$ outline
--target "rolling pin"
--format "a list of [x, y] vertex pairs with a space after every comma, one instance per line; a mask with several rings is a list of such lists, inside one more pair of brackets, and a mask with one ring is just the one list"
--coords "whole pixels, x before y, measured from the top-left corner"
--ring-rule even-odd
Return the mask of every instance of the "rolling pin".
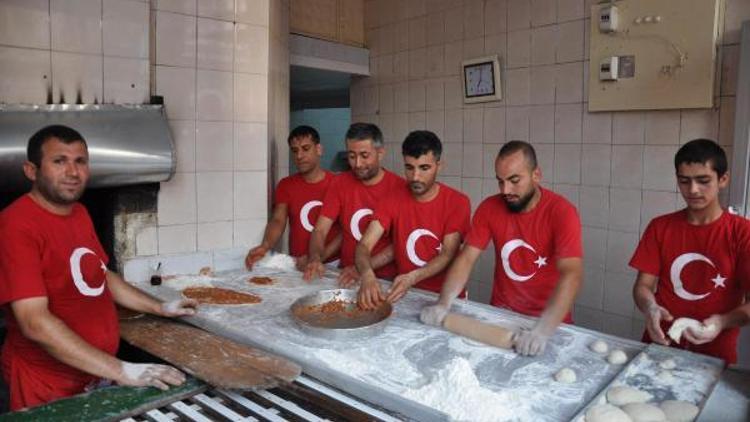
[[484, 323], [472, 318], [462, 315], [454, 313], [449, 313], [445, 318], [443, 322], [443, 327], [450, 332], [493, 346], [506, 349], [512, 349], [514, 342], [514, 331], [497, 325]]

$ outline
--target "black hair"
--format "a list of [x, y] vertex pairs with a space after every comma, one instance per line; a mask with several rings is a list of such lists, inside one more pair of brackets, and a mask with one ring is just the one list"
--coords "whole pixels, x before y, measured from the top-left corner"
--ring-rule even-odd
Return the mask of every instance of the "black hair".
[[498, 154], [497, 158], [505, 157], [517, 152], [521, 151], [529, 164], [532, 170], [536, 169], [538, 165], [536, 154], [532, 145], [524, 141], [516, 140], [511, 140], [502, 146]]
[[425, 130], [417, 130], [409, 133], [402, 144], [402, 155], [417, 158], [430, 152], [435, 156], [436, 160], [440, 160], [442, 149], [442, 145], [440, 140], [435, 133]]
[[351, 124], [345, 135], [346, 140], [354, 140], [358, 141], [365, 140], [371, 140], [373, 144], [376, 148], [381, 148], [384, 146], [383, 141], [383, 136], [381, 130], [376, 125], [369, 123], [362, 123], [360, 122]]
[[294, 128], [290, 133], [287, 141], [290, 146], [292, 140], [298, 138], [303, 138], [310, 137], [314, 144], [320, 144], [320, 138], [319, 134], [317, 130], [310, 126], [305, 125], [301, 125]]
[[79, 132], [69, 127], [62, 125], [51, 125], [41, 129], [31, 136], [27, 145], [27, 160], [39, 167], [41, 166], [42, 156], [42, 147], [47, 141], [53, 138], [57, 139], [65, 144], [70, 144], [78, 142], [82, 143], [87, 147], [86, 141]]
[[699, 163], [704, 164], [708, 163], [712, 169], [717, 173], [718, 177], [722, 177], [727, 173], [728, 167], [727, 158], [723, 149], [715, 142], [709, 139], [699, 138], [688, 142], [679, 149], [676, 154], [674, 160], [675, 170], [676, 172], [681, 164], [686, 164]]

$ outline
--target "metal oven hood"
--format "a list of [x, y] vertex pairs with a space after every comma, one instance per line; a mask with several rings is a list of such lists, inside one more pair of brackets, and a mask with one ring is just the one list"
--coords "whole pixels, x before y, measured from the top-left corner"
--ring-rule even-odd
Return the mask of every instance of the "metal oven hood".
[[77, 130], [85, 139], [89, 147], [91, 176], [88, 187], [108, 187], [166, 181], [174, 174], [176, 162], [173, 141], [162, 105], [0, 105], [0, 191], [26, 191], [31, 185], [22, 173], [22, 165], [26, 158], [26, 148], [29, 138], [38, 130], [47, 125], [62, 124]]

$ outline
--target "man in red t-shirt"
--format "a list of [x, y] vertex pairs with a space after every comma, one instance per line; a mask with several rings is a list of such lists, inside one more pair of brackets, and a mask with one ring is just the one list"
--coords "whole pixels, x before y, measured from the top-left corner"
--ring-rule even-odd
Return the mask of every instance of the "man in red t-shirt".
[[484, 200], [475, 212], [465, 246], [450, 268], [438, 304], [424, 308], [419, 318], [427, 324], [440, 325], [450, 308], [452, 301], [466, 285], [471, 269], [491, 239], [495, 247], [496, 261], [491, 304], [527, 315], [540, 317], [532, 329], [522, 329], [515, 333], [515, 350], [524, 355], [536, 355], [543, 352], [547, 340], [562, 321], [571, 322], [569, 313], [582, 281], [582, 253], [580, 221], [575, 207], [562, 197], [540, 186], [541, 174], [533, 147], [523, 141], [511, 141], [502, 146], [495, 162], [495, 167], [500, 193]]
[[106, 379], [128, 386], [152, 386], [167, 390], [169, 385], [183, 384], [185, 377], [180, 371], [165, 365], [127, 363], [114, 357], [119, 341], [119, 327], [114, 303], [135, 310], [169, 317], [194, 314], [195, 300], [183, 300], [161, 303], [135, 289], [106, 267], [108, 258], [99, 242], [86, 209], [77, 202], [84, 190], [89, 177], [88, 150], [82, 135], [68, 127], [56, 125], [39, 130], [29, 141], [23, 172], [33, 183], [31, 192], [19, 198], [0, 213], [0, 303], [6, 315], [7, 331], [1, 358], [3, 376], [10, 389], [10, 408], [14, 411], [80, 393]]
[[[442, 145], [438, 137], [430, 131], [414, 131], [407, 136], [402, 145], [406, 183], [378, 204], [374, 213], [374, 217], [356, 248], [356, 267], [362, 278], [357, 301], [363, 309], [373, 309], [386, 300], [392, 303], [396, 302], [413, 286], [439, 293], [445, 277], [445, 270], [456, 254], [470, 223], [470, 201], [466, 195], [436, 181], [441, 164]], [[386, 295], [381, 290], [371, 266], [371, 252], [374, 246], [384, 235], [389, 235], [393, 244], [396, 265], [398, 274]]]
[[685, 209], [653, 219], [649, 224], [630, 262], [638, 273], [633, 293], [636, 304], [646, 317], [646, 329], [643, 340], [670, 345], [664, 333], [674, 319], [684, 317], [697, 320], [701, 329], [687, 328], [677, 347], [722, 358], [728, 363], [736, 363], [739, 327], [750, 322], [750, 305], [746, 302], [750, 295], [750, 221], [721, 209], [718, 193], [728, 185], [727, 158], [721, 147], [711, 140], [697, 139], [684, 144], [677, 152], [674, 162], [679, 190], [687, 205]]
[[[323, 151], [318, 132], [313, 127], [301, 125], [291, 131], [288, 137], [288, 144], [297, 169], [297, 173], [282, 179], [277, 185], [272, 216], [266, 227], [261, 244], [251, 249], [246, 256], [245, 262], [247, 269], [252, 269], [253, 265], [265, 256], [277, 243], [284, 231], [288, 220], [290, 225], [289, 238], [289, 247], [290, 255], [295, 258], [298, 268], [302, 270], [306, 267], [310, 235], [320, 212], [325, 194], [335, 175], [321, 168], [320, 163]], [[328, 234], [326, 245], [322, 256], [324, 261], [335, 258], [342, 239], [336, 226]]]
[[[380, 166], [385, 154], [382, 133], [376, 125], [367, 123], [353, 123], [346, 133], [347, 158], [351, 171], [337, 175], [332, 182], [325, 197], [321, 213], [311, 236], [309, 250], [309, 261], [304, 275], [305, 281], [321, 276], [325, 269], [321, 263], [324, 247], [324, 240], [334, 223], [338, 221], [343, 235], [340, 256], [340, 266], [342, 270], [339, 276], [339, 281], [344, 287], [360, 279], [355, 267], [355, 247], [372, 218], [373, 210], [378, 203], [397, 189], [403, 183], [402, 179]], [[391, 279], [395, 274], [395, 267], [392, 263], [393, 259], [393, 249], [386, 239], [381, 239], [374, 247], [373, 267], [378, 277]]]

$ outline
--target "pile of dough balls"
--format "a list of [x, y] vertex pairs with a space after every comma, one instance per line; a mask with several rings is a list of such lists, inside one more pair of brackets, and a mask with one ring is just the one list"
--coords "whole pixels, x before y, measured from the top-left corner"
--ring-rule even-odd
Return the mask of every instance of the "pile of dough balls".
[[596, 353], [603, 355], [607, 355], [606, 359], [610, 364], [617, 365], [621, 365], [627, 362], [627, 354], [623, 350], [617, 349], [609, 351], [609, 346], [604, 340], [598, 339], [589, 345], [590, 350]]
[[691, 422], [698, 416], [699, 408], [693, 404], [685, 401], [667, 400], [660, 403], [648, 403], [653, 397], [650, 393], [628, 386], [616, 386], [609, 389], [606, 394], [607, 403], [594, 406], [587, 411], [585, 417], [586, 422]]

